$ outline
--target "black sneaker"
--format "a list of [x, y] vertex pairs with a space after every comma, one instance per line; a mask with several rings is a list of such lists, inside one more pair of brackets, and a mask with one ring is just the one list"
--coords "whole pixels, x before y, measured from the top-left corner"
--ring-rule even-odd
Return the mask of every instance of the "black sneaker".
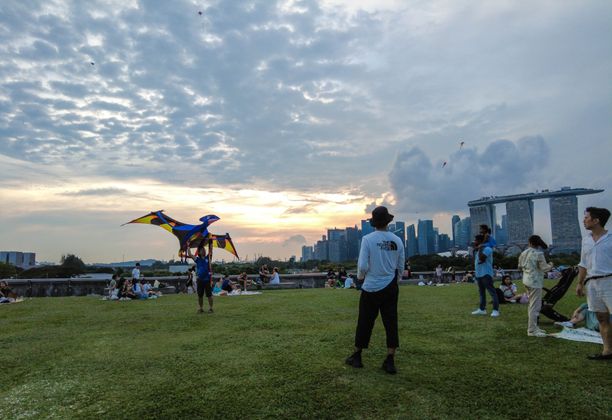
[[392, 374], [396, 374], [397, 370], [394, 363], [394, 358], [389, 356], [384, 360], [384, 361], [382, 365], [382, 369], [386, 371], [387, 373]]
[[355, 352], [345, 360], [345, 363], [355, 368], [363, 368], [364, 366], [362, 362], [361, 356], [361, 352]]

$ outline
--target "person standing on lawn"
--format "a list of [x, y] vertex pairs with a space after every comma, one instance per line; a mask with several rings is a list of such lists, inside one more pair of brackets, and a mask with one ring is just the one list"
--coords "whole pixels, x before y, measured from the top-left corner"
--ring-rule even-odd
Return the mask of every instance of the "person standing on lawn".
[[195, 258], [191, 253], [191, 251], [188, 247], [188, 257], [194, 259], [196, 266], [196, 271], [197, 279], [196, 283], [197, 287], [198, 302], [199, 306], [198, 313], [203, 313], [203, 296], [206, 295], [209, 305], [208, 313], [213, 313], [212, 281], [210, 274], [210, 264], [204, 243], [202, 243], [197, 250], [197, 255]]
[[400, 238], [387, 230], [387, 226], [394, 218], [383, 205], [373, 209], [370, 223], [376, 230], [363, 237], [358, 262], [357, 278], [362, 281], [358, 320], [355, 336], [355, 346], [354, 353], [346, 359], [346, 364], [359, 368], [363, 367], [361, 355], [363, 349], [368, 347], [374, 325], [379, 311], [386, 331], [387, 356], [382, 365], [383, 369], [388, 373], [393, 374], [397, 372], [394, 361], [394, 355], [399, 344], [397, 307], [398, 301], [399, 287], [398, 283], [403, 271], [405, 259], [404, 246]]
[[480, 299], [479, 308], [473, 311], [471, 315], [486, 315], [486, 296], [485, 291], [488, 291], [492, 298], [493, 304], [493, 310], [490, 317], [497, 317], [500, 315], [499, 310], [499, 301], [493, 283], [493, 252], [491, 247], [485, 241], [486, 239], [484, 235], [480, 234], [475, 237], [474, 247], [476, 250], [474, 255], [475, 267], [475, 275], [478, 286]]
[[610, 211], [604, 208], [588, 207], [585, 212], [583, 222], [585, 229], [589, 231], [583, 239], [579, 267], [578, 284], [575, 290], [578, 296], [586, 295], [589, 310], [595, 312], [599, 325], [599, 329], [603, 342], [603, 349], [601, 353], [587, 356], [591, 360], [612, 360], [612, 324], [609, 319], [612, 311], [612, 236], [604, 227], [610, 216]]

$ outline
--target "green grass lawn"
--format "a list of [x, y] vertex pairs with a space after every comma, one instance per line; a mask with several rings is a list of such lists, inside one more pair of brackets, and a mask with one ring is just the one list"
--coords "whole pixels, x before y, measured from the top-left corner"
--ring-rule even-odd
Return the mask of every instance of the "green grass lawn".
[[[196, 298], [192, 295], [165, 296], [155, 301], [107, 302], [92, 297], [40, 298], [0, 307], [0, 418], [206, 418], [585, 418], [612, 418], [612, 363], [586, 360], [585, 355], [600, 351], [601, 346], [548, 338], [526, 337], [526, 305], [503, 306], [500, 319], [470, 316], [477, 303], [477, 289], [471, 284], [444, 287], [403, 286], [400, 291], [400, 349], [395, 359], [399, 373], [392, 377], [379, 368], [385, 356], [384, 328], [378, 319], [369, 350], [364, 350], [364, 369], [355, 369], [343, 364], [352, 349], [359, 293], [351, 290], [314, 289], [265, 291], [262, 295], [215, 298], [215, 314], [196, 315]], [[579, 302], [571, 291], [556, 307], [568, 315]], [[547, 320], [540, 325], [551, 332], [558, 330]]]

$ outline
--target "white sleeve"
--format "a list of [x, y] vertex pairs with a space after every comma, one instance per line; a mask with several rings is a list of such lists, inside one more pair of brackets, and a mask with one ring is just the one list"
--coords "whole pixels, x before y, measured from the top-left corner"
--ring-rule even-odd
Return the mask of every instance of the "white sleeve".
[[401, 279], [403, 275], [404, 268], [405, 262], [405, 251], [404, 246], [401, 240], [400, 239], [398, 248], [397, 271], [399, 279]]
[[364, 238], [361, 243], [360, 254], [359, 253], [357, 272], [357, 278], [362, 281], [365, 277], [365, 276], [369, 269], [369, 252], [368, 241]]
[[584, 243], [585, 242], [583, 239], [581, 249], [581, 257], [580, 261], [578, 265], [583, 268], [586, 269], [587, 269], [587, 265], [585, 248]]

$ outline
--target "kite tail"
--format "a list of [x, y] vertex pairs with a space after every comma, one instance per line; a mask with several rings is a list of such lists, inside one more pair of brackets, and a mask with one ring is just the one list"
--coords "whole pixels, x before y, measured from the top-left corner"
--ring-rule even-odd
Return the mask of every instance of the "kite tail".
[[213, 245], [212, 241], [209, 241], [208, 246], [209, 264], [209, 276], [211, 284], [212, 286], [213, 282], [213, 278], [212, 263], [213, 249]]

